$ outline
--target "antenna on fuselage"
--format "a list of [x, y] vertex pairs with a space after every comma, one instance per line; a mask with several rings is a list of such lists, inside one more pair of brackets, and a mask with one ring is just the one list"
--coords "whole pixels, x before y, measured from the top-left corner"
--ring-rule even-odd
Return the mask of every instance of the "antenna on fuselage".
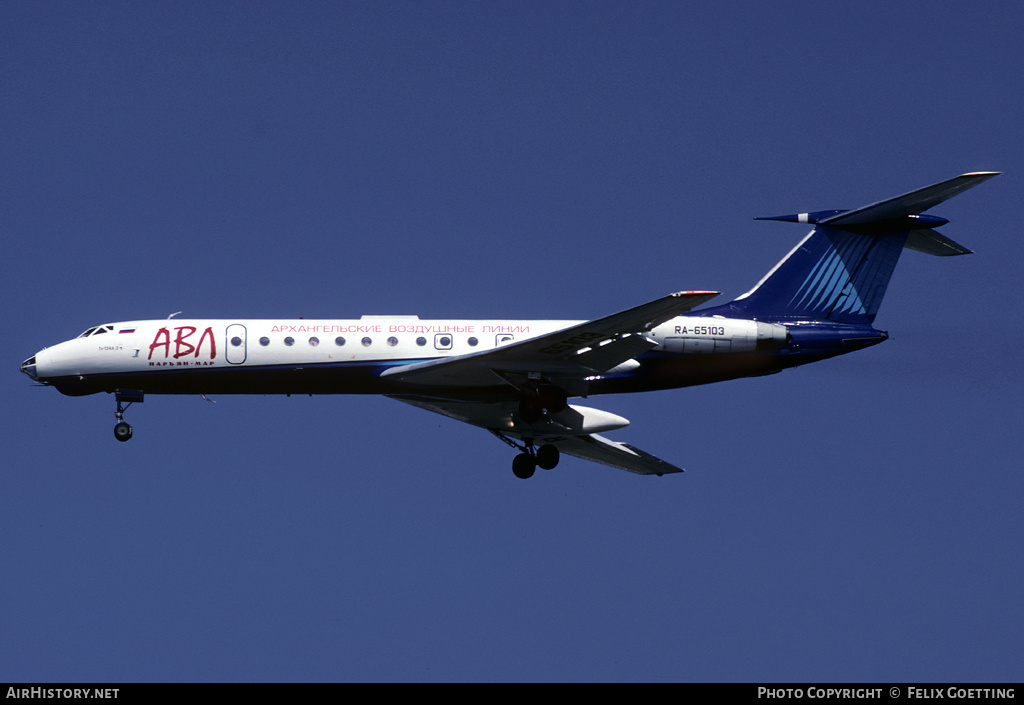
[[171, 314], [167, 317], [167, 320], [169, 320], [173, 318], [174, 316], [178, 315], [183, 312], [182, 311], [178, 311]]

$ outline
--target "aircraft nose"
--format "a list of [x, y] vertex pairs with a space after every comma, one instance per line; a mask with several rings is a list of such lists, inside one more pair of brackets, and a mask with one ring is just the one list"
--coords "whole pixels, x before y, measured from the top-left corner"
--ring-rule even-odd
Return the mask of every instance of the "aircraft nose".
[[21, 364], [20, 368], [21, 372], [33, 379], [34, 381], [38, 381], [36, 370], [36, 357], [32, 356]]

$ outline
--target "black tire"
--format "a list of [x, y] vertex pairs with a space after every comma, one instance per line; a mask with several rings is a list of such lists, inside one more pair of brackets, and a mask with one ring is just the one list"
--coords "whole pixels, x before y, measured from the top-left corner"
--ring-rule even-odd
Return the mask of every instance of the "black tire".
[[117, 440], [123, 442], [127, 441], [133, 436], [133, 429], [128, 423], [121, 421], [116, 424], [114, 428], [114, 435]]
[[557, 466], [560, 458], [560, 453], [557, 447], [551, 444], [544, 444], [537, 449], [536, 456], [536, 462], [539, 467], [545, 470], [551, 470]]
[[523, 479], [528, 479], [533, 476], [536, 468], [536, 462], [530, 454], [526, 453], [521, 453], [513, 459], [513, 471], [516, 477]]

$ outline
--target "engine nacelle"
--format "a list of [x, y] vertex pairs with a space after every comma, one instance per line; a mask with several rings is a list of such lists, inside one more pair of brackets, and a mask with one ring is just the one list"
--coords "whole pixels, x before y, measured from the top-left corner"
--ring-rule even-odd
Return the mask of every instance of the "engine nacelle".
[[780, 349], [789, 343], [789, 333], [785, 326], [757, 321], [719, 317], [688, 317], [684, 316], [672, 320], [656, 329], [654, 333], [661, 342], [662, 349], [668, 352], [687, 354], [733, 353]]
[[756, 321], [757, 331], [757, 349], [780, 349], [789, 344], [791, 338], [788, 330], [785, 326]]

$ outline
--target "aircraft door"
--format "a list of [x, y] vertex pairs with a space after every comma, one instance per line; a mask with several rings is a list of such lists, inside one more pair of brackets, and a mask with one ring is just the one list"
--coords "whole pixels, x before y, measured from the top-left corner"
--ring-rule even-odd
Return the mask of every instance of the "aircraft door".
[[228, 363], [233, 364], [241, 364], [245, 362], [247, 356], [246, 337], [246, 327], [241, 324], [230, 324], [226, 330], [226, 335], [225, 356]]

